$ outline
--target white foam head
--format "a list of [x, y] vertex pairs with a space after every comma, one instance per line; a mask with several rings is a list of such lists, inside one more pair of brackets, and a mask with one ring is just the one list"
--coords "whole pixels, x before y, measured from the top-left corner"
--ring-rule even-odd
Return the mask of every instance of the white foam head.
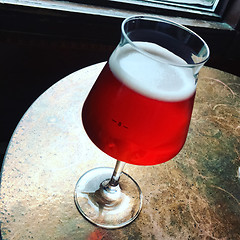
[[109, 62], [110, 69], [117, 78], [133, 90], [151, 98], [167, 101], [180, 101], [188, 98], [193, 95], [196, 87], [192, 69], [187, 67], [186, 62], [182, 59], [166, 49], [152, 43], [142, 42], [134, 42], [134, 44], [140, 51], [129, 44], [119, 47], [117, 47], [111, 56]]

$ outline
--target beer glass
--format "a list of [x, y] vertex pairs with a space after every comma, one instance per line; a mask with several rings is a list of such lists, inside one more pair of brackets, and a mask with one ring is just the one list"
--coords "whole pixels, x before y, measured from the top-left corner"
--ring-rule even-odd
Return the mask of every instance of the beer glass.
[[95, 83], [85, 101], [82, 111], [82, 119], [85, 130], [89, 137], [96, 146], [104, 152], [117, 160], [115, 169], [103, 167], [93, 169], [84, 174], [77, 182], [75, 190], [75, 203], [82, 215], [97, 226], [110, 229], [122, 227], [130, 223], [139, 215], [142, 204], [142, 194], [139, 186], [132, 177], [123, 172], [124, 163], [139, 165], [153, 165], [165, 162], [173, 158], [182, 148], [186, 140], [192, 112], [199, 70], [209, 58], [209, 48], [202, 38], [187, 28], [174, 22], [150, 16], [133, 16], [124, 20], [121, 27], [121, 39]]

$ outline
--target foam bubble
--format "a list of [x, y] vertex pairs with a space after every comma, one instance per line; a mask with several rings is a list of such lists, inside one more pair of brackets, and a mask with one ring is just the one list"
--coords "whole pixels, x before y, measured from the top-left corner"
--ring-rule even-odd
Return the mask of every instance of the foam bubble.
[[[196, 87], [192, 69], [187, 67], [175, 66], [178, 65], [187, 65], [185, 61], [166, 49], [152, 43], [142, 42], [134, 42], [135, 45], [146, 53], [142, 53], [138, 51], [129, 44], [116, 48], [110, 58], [109, 63], [110, 68], [114, 75], [127, 86], [142, 94], [152, 98], [168, 101], [178, 101], [183, 100], [193, 95]], [[167, 64], [170, 62], [175, 65]]]

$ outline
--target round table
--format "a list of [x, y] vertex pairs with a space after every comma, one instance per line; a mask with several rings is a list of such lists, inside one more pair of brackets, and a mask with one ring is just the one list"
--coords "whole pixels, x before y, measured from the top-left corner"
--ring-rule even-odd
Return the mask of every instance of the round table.
[[1, 180], [1, 231], [2, 239], [61, 239], [105, 239], [109, 240], [120, 239], [240, 239], [240, 113], [240, 78], [236, 76], [211, 68], [204, 67], [200, 73], [192, 119], [187, 140], [181, 152], [172, 160], [156, 166], [142, 166], [126, 165], [124, 171], [133, 177], [141, 187], [143, 194], [143, 208], [138, 218], [132, 223], [126, 227], [114, 230], [108, 230], [96, 227], [83, 218], [76, 208], [74, 201], [74, 188], [79, 177], [86, 171], [95, 167], [106, 166], [114, 167], [116, 161], [102, 152], [88, 139], [81, 122], [81, 107], [90, 89], [105, 63], [100, 63], [80, 70], [59, 81], [40, 96], [27, 111], [19, 123], [10, 141], [3, 164]]

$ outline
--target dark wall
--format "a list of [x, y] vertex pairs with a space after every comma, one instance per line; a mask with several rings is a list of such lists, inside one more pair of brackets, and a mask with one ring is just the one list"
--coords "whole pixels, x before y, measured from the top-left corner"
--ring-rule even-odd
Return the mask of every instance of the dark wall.
[[109, 46], [90, 44], [92, 43], [73, 42], [65, 40], [53, 40], [46, 39], [39, 41], [39, 39], [34, 40], [27, 37], [12, 35], [11, 37], [0, 41], [0, 49], [1, 55], [0, 62], [1, 70], [0, 74], [1, 88], [1, 95], [2, 103], [0, 108], [1, 112], [1, 130], [0, 141], [4, 141], [9, 139], [16, 125], [24, 113], [37, 97], [41, 94], [57, 81], [71, 73], [84, 67], [99, 62], [104, 61], [108, 58], [113, 47]]

